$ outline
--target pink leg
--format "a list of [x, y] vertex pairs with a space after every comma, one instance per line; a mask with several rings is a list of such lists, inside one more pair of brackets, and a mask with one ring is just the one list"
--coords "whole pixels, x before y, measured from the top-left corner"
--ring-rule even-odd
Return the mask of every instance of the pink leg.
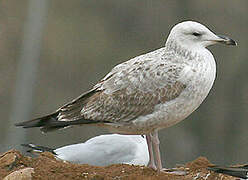
[[188, 172], [184, 170], [170, 169], [166, 169], [162, 168], [162, 165], [160, 153], [159, 144], [158, 132], [156, 129], [155, 131], [151, 133], [151, 138], [153, 149], [154, 147], [155, 159], [158, 173], [159, 172], [165, 172], [169, 174], [180, 175], [186, 175], [187, 173]]
[[155, 164], [153, 152], [152, 141], [151, 133], [150, 133], [146, 135], [146, 139], [148, 147], [149, 155], [149, 160], [148, 167], [153, 169], [156, 170], [156, 166]]
[[162, 169], [162, 165], [160, 153], [159, 144], [160, 142], [158, 136], [158, 131], [156, 130], [152, 133], [151, 134], [151, 139], [154, 150], [156, 163], [157, 167], [157, 171], [161, 171]]

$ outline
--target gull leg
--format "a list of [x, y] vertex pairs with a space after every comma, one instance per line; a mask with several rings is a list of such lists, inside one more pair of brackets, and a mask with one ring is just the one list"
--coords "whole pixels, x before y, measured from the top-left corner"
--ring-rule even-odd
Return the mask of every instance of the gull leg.
[[155, 159], [157, 167], [157, 171], [161, 171], [162, 169], [162, 164], [161, 159], [159, 146], [160, 142], [158, 136], [158, 130], [155, 130], [151, 135], [151, 139], [155, 154]]
[[146, 139], [148, 147], [149, 155], [149, 160], [148, 167], [153, 169], [156, 170], [156, 166], [155, 164], [153, 151], [152, 142], [152, 138], [151, 133], [150, 133], [146, 135]]
[[178, 169], [177, 168], [171, 169], [167, 169], [162, 167], [161, 157], [160, 152], [159, 146], [160, 142], [158, 136], [158, 130], [155, 130], [151, 135], [152, 144], [154, 149], [156, 162], [157, 167], [157, 171], [160, 172], [164, 172], [169, 174], [178, 175], [186, 175], [187, 173], [187, 171]]

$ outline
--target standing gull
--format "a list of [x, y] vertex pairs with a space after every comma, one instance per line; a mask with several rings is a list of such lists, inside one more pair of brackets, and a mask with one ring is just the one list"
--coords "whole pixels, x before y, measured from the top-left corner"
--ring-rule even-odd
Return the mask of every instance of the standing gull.
[[41, 152], [48, 151], [54, 154], [56, 158], [74, 163], [83, 164], [87, 164], [97, 166], [105, 166], [113, 164], [148, 165], [149, 157], [147, 145], [145, 138], [139, 135], [127, 135], [111, 134], [109, 135], [104, 135], [98, 136], [88, 140], [84, 143], [81, 143], [69, 145], [55, 149], [50, 148], [36, 145], [32, 144], [24, 144], [22, 145], [32, 149], [27, 152]]
[[40, 118], [16, 124], [25, 128], [36, 127], [41, 127], [41, 131], [45, 132], [70, 126], [86, 124], [97, 125], [107, 127], [112, 132], [123, 134], [145, 134], [148, 146], [150, 160], [148, 166], [161, 172], [162, 168], [159, 145], [158, 131], [176, 124], [184, 119], [197, 109], [208, 94], [214, 82], [216, 74], [216, 66], [214, 58], [210, 51], [206, 47], [213, 44], [220, 43], [231, 45], [236, 45], [235, 41], [225, 36], [217, 36], [206, 27], [200, 23], [189, 21], [185, 21], [174, 26], [171, 31], [167, 39], [165, 46], [149, 53], [141, 55], [122, 63], [117, 66], [90, 90], [67, 104], [63, 106], [53, 113]]

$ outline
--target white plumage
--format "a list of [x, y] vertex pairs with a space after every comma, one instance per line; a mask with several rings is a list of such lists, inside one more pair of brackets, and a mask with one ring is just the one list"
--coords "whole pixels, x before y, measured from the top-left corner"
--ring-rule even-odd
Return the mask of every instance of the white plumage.
[[149, 157], [146, 140], [145, 138], [139, 135], [124, 135], [112, 134], [110, 135], [103, 135], [92, 138], [83, 143], [74, 144], [61, 147], [54, 150], [46, 147], [39, 146], [32, 144], [25, 144], [24, 146], [31, 148], [34, 151], [44, 151], [50, 149], [49, 151], [55, 154], [56, 158], [61, 160], [68, 161], [73, 163], [82, 164], [86, 164], [98, 166], [105, 166], [113, 164], [121, 164], [148, 165]]

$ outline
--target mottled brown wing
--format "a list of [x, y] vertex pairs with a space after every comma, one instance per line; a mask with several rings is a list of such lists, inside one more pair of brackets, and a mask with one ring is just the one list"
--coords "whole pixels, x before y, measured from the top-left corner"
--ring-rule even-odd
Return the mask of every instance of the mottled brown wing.
[[59, 111], [58, 119], [65, 121], [74, 121], [79, 119], [90, 120], [98, 122], [128, 122], [138, 117], [138, 116], [150, 114], [154, 111], [156, 105], [167, 102], [179, 96], [186, 87], [181, 80], [185, 65], [181, 63], [174, 62], [169, 54], [164, 55], [164, 49], [160, 49], [153, 52], [143, 55], [137, 57], [121, 64], [117, 66], [101, 81], [95, 86], [95, 90], [89, 94], [77, 99], [70, 103], [62, 107]]
[[[79, 118], [80, 117], [84, 119], [89, 119], [97, 121], [122, 122], [127, 122], [132, 120], [136, 118], [141, 115], [146, 115], [152, 113], [154, 109], [157, 104], [164, 103], [173, 99], [179, 96], [181, 92], [185, 89], [185, 85], [179, 82], [176, 82], [172, 85], [168, 85], [162, 88], [158, 88], [154, 93], [149, 92], [145, 93], [137, 90], [131, 94], [127, 94], [127, 92], [123, 89], [115, 92], [110, 95], [105, 93], [102, 91], [95, 92], [92, 96], [88, 97], [83, 103], [77, 102], [63, 108], [62, 109], [63, 116], [69, 118], [71, 117], [75, 118], [75, 117]], [[79, 113], [80, 107], [83, 109]], [[77, 107], [76, 110], [73, 106]], [[71, 110], [68, 109], [71, 108]]]
[[157, 104], [164, 103], [173, 99], [179, 96], [181, 92], [185, 89], [185, 85], [179, 82], [176, 82], [172, 85], [168, 85], [163, 88], [157, 89], [154, 93], [148, 92], [144, 93], [137, 90], [137, 91], [131, 94], [126, 94], [125, 89], [117, 91], [110, 95], [103, 92], [105, 91], [94, 91], [86, 96], [89, 97], [78, 98], [70, 103], [63, 106], [59, 111], [58, 120], [74, 121], [80, 119], [87, 119], [95, 121], [101, 121], [118, 122], [123, 121], [127, 122], [141, 115], [146, 115], [152, 113], [154, 109]]
[[124, 122], [128, 122], [142, 115], [144, 116], [153, 112], [156, 105], [161, 103], [165, 103], [178, 97], [181, 93], [187, 86], [178, 81], [170, 84], [152, 91], [145, 92], [138, 89], [132, 91], [132, 93], [128, 92], [125, 88], [115, 91], [108, 95], [104, 89], [93, 89], [83, 94], [69, 103], [63, 106], [53, 113], [43, 117], [15, 124], [18, 126], [22, 126], [26, 128], [35, 127], [41, 127], [42, 132], [45, 132], [66, 127], [71, 125], [86, 124], [96, 123], [117, 122], [119, 123]]
[[82, 116], [81, 111], [83, 107], [94, 94], [98, 92], [94, 89], [91, 90], [85, 93], [68, 103], [63, 106], [59, 109], [56, 111], [59, 113], [57, 118], [58, 118], [59, 122], [61, 120], [68, 121], [72, 121], [77, 120], [82, 118]]
[[73, 125], [98, 123], [115, 122], [122, 123], [131, 121], [137, 117], [147, 115], [152, 113], [158, 104], [165, 103], [178, 97], [186, 87], [184, 76], [183, 77], [186, 65], [178, 62], [176, 58], [169, 52], [165, 54], [164, 49], [162, 48], [155, 51], [137, 57], [118, 65], [101, 81], [95, 85], [93, 89], [83, 94], [74, 100], [60, 108], [55, 112], [46, 116], [28, 121], [15, 124], [18, 126], [22, 126], [26, 128], [33, 127], [40, 127], [44, 131], [48, 131]]

